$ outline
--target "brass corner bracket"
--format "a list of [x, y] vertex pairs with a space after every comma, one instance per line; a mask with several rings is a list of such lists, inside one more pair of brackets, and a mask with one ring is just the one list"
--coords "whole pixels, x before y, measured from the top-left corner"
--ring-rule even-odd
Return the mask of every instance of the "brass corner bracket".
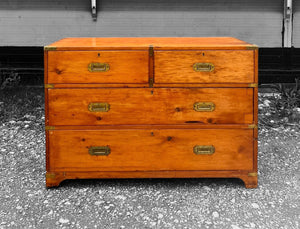
[[56, 174], [54, 173], [47, 172], [45, 176], [46, 178], [53, 179], [56, 177]]
[[44, 88], [48, 89], [49, 88], [54, 88], [54, 85], [52, 84], [46, 84], [45, 83]]
[[255, 129], [259, 127], [255, 124], [251, 124], [249, 125], [248, 126], [249, 129]]
[[247, 176], [252, 177], [257, 177], [258, 176], [257, 172], [252, 172], [247, 174], [249, 175]]
[[154, 52], [153, 45], [150, 45], [149, 48], [149, 56], [152, 56], [150, 57], [154, 56]]
[[153, 88], [154, 83], [154, 79], [152, 78], [150, 78], [149, 81], [149, 87], [152, 88]]
[[47, 51], [55, 51], [57, 48], [58, 47], [48, 46], [44, 46], [44, 50]]
[[45, 126], [45, 130], [47, 131], [48, 130], [54, 130], [56, 128], [53, 126]]
[[252, 83], [248, 84], [248, 87], [255, 88], [259, 87], [258, 86], [258, 84], [256, 83]]
[[258, 50], [258, 46], [256, 45], [250, 45], [252, 46], [247, 46], [246, 49], [249, 50]]

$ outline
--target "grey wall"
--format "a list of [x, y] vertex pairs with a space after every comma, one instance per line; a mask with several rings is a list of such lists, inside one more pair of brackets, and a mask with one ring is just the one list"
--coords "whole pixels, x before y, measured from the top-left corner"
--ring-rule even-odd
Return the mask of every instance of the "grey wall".
[[[105, 0], [97, 1], [98, 17], [96, 23], [91, 19], [90, 0], [0, 0], [0, 46], [43, 46], [65, 37], [87, 37], [100, 36], [107, 37], [118, 36], [122, 37], [137, 36], [232, 36], [258, 45], [262, 47], [282, 47], [282, 34], [283, 0], [167, 0]], [[300, 37], [299, 30], [294, 35]], [[299, 48], [300, 41], [295, 42]], [[295, 17], [300, 17], [298, 11]], [[299, 27], [299, 22], [294, 25]]]
[[294, 0], [293, 3], [294, 12], [293, 34], [293, 43], [294, 47], [300, 47], [300, 1], [298, 0]]

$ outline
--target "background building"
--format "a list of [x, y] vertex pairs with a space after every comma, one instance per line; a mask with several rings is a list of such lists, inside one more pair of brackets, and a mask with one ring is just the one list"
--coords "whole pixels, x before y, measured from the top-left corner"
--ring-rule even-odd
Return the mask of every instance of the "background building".
[[[260, 82], [264, 83], [273, 82], [294, 82], [294, 78], [300, 75], [300, 1], [293, 0], [188, 0], [79, 0], [3, 0], [0, 3], [0, 71], [4, 72], [13, 69], [17, 70], [22, 74], [28, 73], [28, 75], [40, 74], [42, 70], [43, 55], [42, 47], [65, 37], [113, 37], [180, 36], [232, 36], [260, 46]], [[92, 6], [96, 7], [93, 15]]]

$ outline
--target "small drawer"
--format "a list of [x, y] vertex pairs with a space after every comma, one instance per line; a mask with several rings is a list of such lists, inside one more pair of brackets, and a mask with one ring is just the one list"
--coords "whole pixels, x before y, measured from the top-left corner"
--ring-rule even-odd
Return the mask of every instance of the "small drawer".
[[90, 88], [88, 89], [48, 89], [49, 125], [115, 125], [160, 124], [249, 124], [253, 123], [253, 88], [151, 88], [110, 88], [96, 89]]
[[128, 130], [112, 129], [110, 130], [53, 130], [49, 131], [49, 169], [57, 171], [155, 171], [180, 170], [253, 170], [253, 130], [247, 129], [162, 129], [142, 129]]
[[254, 82], [254, 51], [245, 50], [243, 51], [155, 51], [155, 59], [154, 63], [155, 69], [155, 83], [230, 83], [250, 83]]
[[148, 83], [148, 51], [73, 51], [48, 51], [48, 83], [58, 84], [61, 83], [133, 83]]

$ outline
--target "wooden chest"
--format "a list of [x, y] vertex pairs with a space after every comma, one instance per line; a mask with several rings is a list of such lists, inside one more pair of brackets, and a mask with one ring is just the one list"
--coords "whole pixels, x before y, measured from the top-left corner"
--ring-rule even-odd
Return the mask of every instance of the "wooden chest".
[[107, 178], [171, 178], [204, 177], [231, 177], [243, 179], [246, 188], [255, 188], [257, 184], [257, 114], [258, 50], [256, 46], [234, 38], [67, 38], [45, 47], [46, 151], [46, 187], [58, 186], [64, 179]]

